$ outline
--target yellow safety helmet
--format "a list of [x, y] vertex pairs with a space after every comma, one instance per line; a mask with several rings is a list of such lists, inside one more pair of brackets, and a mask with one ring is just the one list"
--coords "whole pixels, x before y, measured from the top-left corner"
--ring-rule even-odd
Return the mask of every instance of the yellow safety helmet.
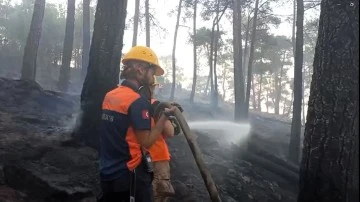
[[154, 51], [148, 47], [144, 46], [135, 46], [131, 48], [128, 53], [125, 54], [122, 60], [122, 63], [125, 64], [130, 60], [138, 60], [144, 62], [146, 62], [154, 66], [155, 66], [155, 76], [160, 76], [164, 74], [164, 70], [160, 67], [158, 60], [158, 58]]

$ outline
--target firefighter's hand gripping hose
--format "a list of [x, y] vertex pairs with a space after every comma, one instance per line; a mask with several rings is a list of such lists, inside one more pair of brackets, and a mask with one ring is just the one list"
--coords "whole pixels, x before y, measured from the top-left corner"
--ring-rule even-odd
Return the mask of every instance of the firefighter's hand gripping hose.
[[185, 119], [182, 114], [183, 109], [182, 108], [179, 104], [175, 103], [167, 102], [159, 102], [155, 108], [154, 109], [154, 117], [158, 117], [163, 113], [165, 108], [170, 108], [171, 106], [175, 106], [177, 107], [175, 111], [172, 115], [176, 121], [176, 123], [181, 129], [188, 143], [195, 160], [207, 189], [208, 192], [212, 201], [213, 202], [221, 202], [221, 200], [216, 186], [209, 171], [206, 166], [203, 159], [201, 152], [197, 143], [193, 136], [191, 131]]
[[[164, 110], [167, 106], [168, 105], [160, 104], [162, 102], [156, 101], [154, 102], [153, 102], [150, 113], [154, 118], [155, 120], [159, 118], [164, 111]], [[181, 129], [180, 125], [175, 117], [176, 116], [170, 115], [169, 118], [174, 128], [174, 133], [175, 135], [179, 135], [181, 133]], [[183, 109], [181, 105], [177, 103], [173, 102], [169, 105], [177, 107], [182, 113], [183, 111]]]

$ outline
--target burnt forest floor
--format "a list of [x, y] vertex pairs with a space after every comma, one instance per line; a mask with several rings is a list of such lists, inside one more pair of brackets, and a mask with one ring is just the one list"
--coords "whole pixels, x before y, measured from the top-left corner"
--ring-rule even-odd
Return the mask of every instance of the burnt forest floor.
[[[74, 127], [79, 105], [79, 96], [47, 91], [35, 83], [23, 81], [0, 78], [0, 202], [35, 201], [95, 201], [95, 195], [99, 191], [98, 182], [98, 155], [96, 151], [88, 147], [78, 147], [62, 144], [70, 138], [71, 131]], [[290, 202], [295, 201], [297, 189], [297, 166], [286, 162], [287, 144], [289, 140], [290, 124], [285, 121], [257, 113], [252, 113], [250, 118], [251, 128], [251, 134], [246, 146], [224, 143], [213, 137], [222, 133], [211, 134], [211, 132], [195, 131], [196, 139], [203, 153], [204, 159], [218, 187], [223, 201], [260, 202], [273, 202], [277, 201]], [[180, 202], [191, 201], [210, 201], [200, 174], [184, 137], [180, 135], [168, 140], [171, 153], [172, 182], [177, 195], [171, 200]], [[228, 107], [216, 110], [204, 104], [191, 105], [185, 100], [177, 100], [185, 109], [184, 113], [188, 120], [225, 120], [230, 119], [232, 110]]]

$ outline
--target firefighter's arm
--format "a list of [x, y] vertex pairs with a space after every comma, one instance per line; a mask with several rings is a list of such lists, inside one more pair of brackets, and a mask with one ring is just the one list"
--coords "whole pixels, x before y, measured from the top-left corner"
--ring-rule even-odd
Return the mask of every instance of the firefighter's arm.
[[149, 112], [151, 106], [149, 102], [145, 98], [140, 97], [140, 98], [132, 103], [129, 108], [128, 113], [131, 120], [131, 125], [134, 129], [135, 135], [140, 145], [145, 148], [149, 149], [159, 137], [164, 129], [167, 120], [170, 115], [175, 109], [164, 109], [164, 113], [160, 117], [155, 126], [151, 129], [151, 118]]
[[168, 119], [165, 115], [162, 115], [158, 121], [153, 128], [150, 129], [152, 130], [134, 130], [136, 137], [138, 141], [141, 146], [147, 149], [149, 149], [161, 135], [163, 130], [164, 130], [165, 124]]
[[172, 121], [167, 120], [165, 123], [164, 127], [163, 132], [164, 137], [173, 137], [174, 135], [174, 128], [172, 123], [170, 122]]

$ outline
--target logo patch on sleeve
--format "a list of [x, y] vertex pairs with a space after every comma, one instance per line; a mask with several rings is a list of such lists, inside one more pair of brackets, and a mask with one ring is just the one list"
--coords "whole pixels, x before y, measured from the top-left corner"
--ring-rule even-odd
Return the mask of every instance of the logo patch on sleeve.
[[147, 110], [142, 110], [142, 118], [145, 119], [149, 119], [150, 118], [149, 115], [149, 111]]

